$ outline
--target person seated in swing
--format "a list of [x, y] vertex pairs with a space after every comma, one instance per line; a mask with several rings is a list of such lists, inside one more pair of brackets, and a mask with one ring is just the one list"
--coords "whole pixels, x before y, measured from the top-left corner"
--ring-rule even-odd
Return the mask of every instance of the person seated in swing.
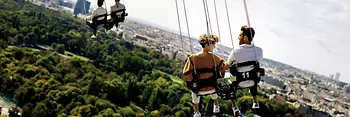
[[[216, 47], [216, 43], [218, 43], [219, 39], [217, 36], [204, 34], [200, 36], [199, 42], [202, 47], [202, 49], [199, 53], [191, 55], [187, 60], [183, 69], [183, 78], [187, 85], [192, 91], [192, 101], [194, 104], [194, 108], [195, 112], [194, 117], [200, 117], [201, 115], [198, 105], [200, 101], [200, 95], [208, 95], [210, 94], [212, 99], [214, 100], [214, 104], [213, 113], [219, 113], [220, 109], [218, 100], [218, 96], [216, 92], [216, 86], [217, 86], [216, 82], [217, 78], [222, 78], [225, 72], [229, 67], [228, 63], [218, 56], [212, 53]], [[216, 72], [215, 68], [216, 66]], [[194, 87], [195, 84], [195, 89]]]
[[[255, 34], [255, 30], [251, 27], [245, 26], [245, 25], [241, 27], [239, 36], [238, 37], [239, 43], [239, 47], [231, 51], [231, 52], [228, 58], [228, 62], [230, 66], [236, 63], [236, 64], [245, 62], [250, 61], [257, 61], [260, 63], [263, 58], [263, 52], [261, 48], [253, 45], [252, 44], [253, 39]], [[250, 92], [253, 97], [254, 102], [252, 107], [253, 109], [260, 108], [259, 105], [257, 97], [257, 84], [255, 84], [251, 87], [250, 88]], [[238, 107], [237, 107], [234, 99], [232, 99], [232, 106], [233, 112], [236, 116], [238, 114], [239, 116], [240, 111]]]
[[120, 22], [124, 22], [125, 18], [125, 16], [129, 15], [125, 12], [126, 10], [124, 5], [120, 3], [120, 0], [115, 0], [115, 2], [116, 4], [110, 7], [111, 11], [111, 20], [107, 21], [110, 23], [110, 27], [111, 29], [114, 25], [118, 30], [118, 28]]
[[103, 24], [105, 26], [107, 19], [107, 10], [104, 8], [102, 6], [104, 2], [104, 0], [98, 0], [97, 3], [98, 7], [94, 10], [93, 9], [92, 16], [87, 18], [86, 17], [86, 22], [89, 27], [93, 29], [93, 36], [92, 34], [91, 38], [96, 38], [97, 28], [99, 25]]

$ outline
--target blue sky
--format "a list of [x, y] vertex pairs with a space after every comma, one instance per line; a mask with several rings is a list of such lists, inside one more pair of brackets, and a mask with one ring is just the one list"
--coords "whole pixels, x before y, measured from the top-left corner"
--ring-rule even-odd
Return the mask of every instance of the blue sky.
[[[340, 80], [350, 83], [350, 39], [347, 35], [350, 31], [350, 0], [258, 0], [247, 0], [248, 9], [252, 27], [256, 29], [255, 42], [256, 46], [260, 46], [264, 52], [264, 57], [279, 61], [302, 69], [306, 69], [324, 75], [328, 76], [337, 72], [341, 73]], [[130, 17], [142, 20], [178, 31], [178, 25], [176, 11], [175, 0], [121, 0], [122, 4], [124, 2]], [[197, 37], [201, 34], [206, 32], [206, 28], [204, 10], [202, 0], [185, 0], [191, 36]], [[228, 4], [228, 9], [233, 37], [234, 47], [237, 47], [239, 30], [242, 25], [247, 25], [247, 21], [245, 15], [243, 0], [227, 0]], [[225, 7], [224, 0], [216, 0], [222, 44], [227, 46], [232, 47]], [[217, 34], [217, 28], [213, 0], [208, 0], [212, 25], [213, 29], [213, 33]], [[180, 14], [182, 31], [187, 32], [182, 1], [183, 0], [179, 0]], [[107, 7], [114, 5], [114, 0], [107, 0]], [[96, 4], [94, 0], [92, 4]]]

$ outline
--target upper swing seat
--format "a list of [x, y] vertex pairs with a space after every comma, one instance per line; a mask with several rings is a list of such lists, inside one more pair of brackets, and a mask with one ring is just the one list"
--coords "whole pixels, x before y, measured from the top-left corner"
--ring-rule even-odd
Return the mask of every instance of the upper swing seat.
[[[92, 20], [97, 26], [102, 25], [100, 24], [106, 25], [107, 19], [107, 14], [101, 14], [103, 15], [98, 15], [92, 18]], [[98, 19], [100, 18], [103, 17], [103, 19], [101, 20]]]
[[[107, 14], [107, 13], [99, 15], [92, 17], [92, 24], [93, 24], [92, 28], [96, 28], [102, 25], [103, 25], [103, 26], [106, 30], [110, 30], [115, 24], [116, 28], [118, 28], [118, 23], [123, 22], [124, 22], [126, 16], [128, 16], [128, 13], [124, 12], [127, 10], [125, 9], [119, 9], [121, 10], [113, 11], [112, 10], [111, 14]], [[111, 17], [111, 19], [108, 19], [108, 15], [112, 16]], [[100, 18], [103, 17], [103, 19]], [[88, 21], [87, 18], [86, 20]], [[94, 27], [95, 26], [97, 27]]]

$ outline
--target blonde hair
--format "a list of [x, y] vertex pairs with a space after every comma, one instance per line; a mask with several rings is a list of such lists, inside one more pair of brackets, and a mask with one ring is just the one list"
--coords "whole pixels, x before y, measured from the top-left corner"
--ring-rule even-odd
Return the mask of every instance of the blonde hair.
[[211, 34], [204, 34], [200, 35], [200, 37], [198, 41], [203, 48], [204, 48], [206, 44], [214, 44], [219, 42], [220, 40], [218, 36]]

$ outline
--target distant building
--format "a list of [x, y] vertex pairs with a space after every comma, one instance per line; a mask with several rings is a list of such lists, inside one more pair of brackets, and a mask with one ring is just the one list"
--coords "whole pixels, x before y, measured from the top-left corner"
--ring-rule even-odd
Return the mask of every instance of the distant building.
[[279, 87], [281, 89], [283, 89], [284, 88], [286, 84], [280, 79], [274, 78], [270, 76], [265, 76], [263, 79], [265, 83], [266, 83]]
[[274, 98], [276, 101], [280, 101], [285, 102], [286, 100], [284, 96], [280, 94], [278, 94], [274, 96]]
[[135, 35], [134, 38], [139, 39], [144, 41], [148, 41], [148, 38], [144, 36], [139, 35]]
[[340, 75], [340, 73], [336, 73], [335, 76], [335, 78], [333, 78], [337, 81], [339, 81]]
[[345, 88], [345, 92], [350, 93], [350, 84], [348, 84]]
[[73, 8], [73, 4], [67, 1], [59, 1], [59, 5], [61, 5], [69, 8]]
[[335, 111], [333, 114], [336, 116], [334, 117], [346, 117], [346, 113], [344, 112], [339, 111]]
[[302, 96], [303, 100], [314, 103], [316, 100], [316, 95], [313, 93], [306, 91], [302, 93]]
[[335, 99], [325, 98], [323, 99], [327, 102], [333, 102], [334, 100]]
[[163, 49], [161, 50], [162, 54], [166, 55], [170, 58], [174, 56], [172, 52], [167, 51]]
[[330, 74], [329, 78], [332, 79], [333, 79], [334, 75], [332, 74]]
[[187, 58], [188, 58], [186, 54], [181, 51], [178, 51], [174, 52], [174, 59], [179, 60], [183, 62], [186, 62]]
[[301, 104], [299, 107], [299, 110], [304, 113], [308, 115], [312, 115], [314, 117], [331, 117], [331, 115], [329, 113], [321, 111], [315, 110], [310, 106]]
[[347, 83], [340, 81], [337, 82], [337, 86], [338, 86], [342, 88], [344, 88], [347, 84]]

